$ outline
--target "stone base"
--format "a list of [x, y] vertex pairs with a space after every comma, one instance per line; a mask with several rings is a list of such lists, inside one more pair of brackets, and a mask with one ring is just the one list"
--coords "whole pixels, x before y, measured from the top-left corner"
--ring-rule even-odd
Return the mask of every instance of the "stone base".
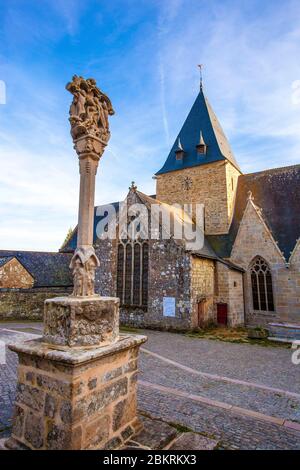
[[[139, 419], [144, 428], [131, 436], [130, 440], [117, 450], [133, 451], [142, 450], [166, 450], [170, 451], [177, 450], [215, 450], [219, 444], [217, 440], [203, 436], [198, 433], [192, 432], [188, 432], [182, 433], [177, 430], [176, 426], [162, 421], [141, 415], [140, 414]], [[30, 448], [20, 443], [13, 438], [11, 438], [6, 441], [4, 448], [4, 440], [0, 441], [0, 450], [29, 450]]]
[[116, 343], [99, 348], [81, 350], [71, 348], [65, 351], [53, 348], [39, 340], [33, 340], [9, 346], [11, 350], [17, 353], [19, 357], [18, 380], [11, 438], [6, 441], [7, 448], [32, 449], [66, 449], [116, 449], [122, 447], [141, 427], [136, 412], [137, 357], [140, 345], [146, 341], [146, 337], [139, 335], [121, 335]]
[[44, 314], [44, 333], [43, 340], [48, 343], [56, 346], [54, 347], [91, 347], [107, 345], [118, 341], [119, 333], [119, 299], [111, 297], [103, 297], [97, 295], [88, 297], [77, 297], [73, 296], [52, 298], [45, 301]]

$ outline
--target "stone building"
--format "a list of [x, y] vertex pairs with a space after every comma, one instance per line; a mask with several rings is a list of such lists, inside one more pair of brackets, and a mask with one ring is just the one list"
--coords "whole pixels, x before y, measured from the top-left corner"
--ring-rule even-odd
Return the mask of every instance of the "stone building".
[[[96, 275], [96, 290], [103, 295], [121, 297], [121, 320], [126, 324], [185, 330], [211, 323], [218, 323], [233, 326], [245, 324], [265, 325], [271, 322], [282, 322], [299, 323], [300, 311], [300, 244], [298, 240], [300, 233], [300, 165], [269, 170], [246, 175], [242, 173], [217, 118], [201, 88], [200, 92], [185, 121], [163, 166], [156, 174], [156, 195], [148, 196], [139, 191], [133, 184], [125, 201], [129, 208], [137, 203], [145, 205], [151, 226], [151, 207], [157, 205], [174, 218], [175, 210], [174, 205], [186, 205], [188, 214], [195, 221], [197, 204], [203, 205], [203, 221], [204, 239], [202, 248], [192, 249], [185, 239], [177, 240], [173, 232], [168, 239], [138, 236], [136, 240], [122, 239], [119, 228], [119, 203], [113, 203], [117, 216], [117, 237], [110, 239], [99, 226], [109, 211], [103, 205], [95, 209], [94, 245], [101, 263]], [[76, 247], [77, 229], [62, 251], [69, 252]], [[163, 224], [160, 218], [159, 225], [161, 232]]]
[[65, 295], [71, 291], [72, 283], [72, 278], [69, 266], [71, 255], [67, 253], [55, 253], [24, 251], [16, 251], [0, 250], [0, 319], [39, 319], [43, 318], [44, 301], [48, 298], [54, 297], [58, 295]]

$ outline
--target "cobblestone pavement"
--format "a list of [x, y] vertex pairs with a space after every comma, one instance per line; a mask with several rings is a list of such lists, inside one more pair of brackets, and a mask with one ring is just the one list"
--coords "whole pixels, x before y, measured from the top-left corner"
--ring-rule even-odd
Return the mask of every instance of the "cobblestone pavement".
[[239, 449], [247, 450], [262, 449], [295, 450], [300, 448], [300, 432], [289, 430], [277, 425], [267, 423], [247, 417], [235, 415], [229, 412], [190, 401], [183, 398], [171, 396], [167, 394], [151, 389], [140, 387], [139, 394], [139, 405], [141, 409], [152, 417], [161, 419], [168, 422], [179, 423], [201, 434], [219, 441], [219, 448], [232, 450]]
[[[154, 385], [168, 387], [178, 393], [189, 394], [262, 413], [266, 415], [284, 419], [294, 422], [300, 422], [300, 391], [300, 368], [291, 364], [291, 351], [283, 348], [263, 347], [252, 345], [226, 343], [215, 341], [191, 338], [176, 334], [149, 331], [145, 331], [149, 339], [144, 348], [164, 357], [159, 359], [142, 351], [140, 359], [140, 379]], [[147, 387], [139, 383], [139, 409], [153, 417], [187, 426], [192, 430], [221, 441], [221, 448], [232, 449], [300, 449], [300, 431], [287, 428], [248, 416], [239, 415], [229, 410], [200, 402], [160, 390]], [[17, 356], [8, 350], [7, 355], [7, 364], [0, 367], [0, 438], [9, 430], [16, 379]], [[14, 342], [20, 339], [31, 338], [30, 333], [39, 333], [41, 326], [37, 324], [4, 325], [0, 323], [0, 340], [7, 342]], [[235, 380], [250, 381], [265, 386], [266, 389], [234, 383]], [[202, 376], [202, 372], [225, 376], [233, 382]], [[193, 370], [186, 370], [164, 362], [165, 357]], [[271, 391], [268, 387], [283, 389], [281, 393]], [[293, 392], [296, 396], [289, 396], [286, 392]]]
[[[8, 350], [6, 345], [6, 364], [0, 364], [0, 437], [2, 438], [8, 436], [11, 423], [12, 406], [14, 402], [16, 383], [16, 375], [18, 360], [16, 354]], [[0, 340], [6, 344], [16, 342], [24, 339], [24, 334], [20, 333], [13, 333], [13, 332], [4, 330], [0, 327]], [[26, 338], [30, 339], [36, 337], [26, 333]]]
[[253, 387], [248, 387], [216, 380], [212, 380], [189, 373], [179, 369], [158, 359], [142, 353], [140, 359], [139, 367], [140, 371], [140, 379], [173, 388], [212, 399], [218, 401], [256, 411], [271, 416], [278, 417], [300, 422], [300, 398], [290, 398], [278, 393], [274, 393], [270, 391], [257, 389]]
[[145, 346], [145, 348], [163, 356], [200, 371], [229, 377], [246, 381], [257, 382], [272, 387], [276, 387], [293, 392], [300, 393], [300, 366], [293, 365], [291, 361], [291, 350], [280, 347], [265, 347], [257, 345], [227, 343], [220, 341], [193, 338], [178, 334], [163, 332], [149, 331], [142, 331], [147, 335], [149, 339]]

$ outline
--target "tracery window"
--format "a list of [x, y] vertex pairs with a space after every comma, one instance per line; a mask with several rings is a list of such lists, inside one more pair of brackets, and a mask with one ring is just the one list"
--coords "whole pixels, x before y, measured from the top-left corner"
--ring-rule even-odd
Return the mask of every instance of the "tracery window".
[[266, 261], [260, 257], [256, 257], [251, 264], [250, 268], [251, 280], [252, 291], [253, 309], [257, 311], [270, 312], [274, 312], [274, 301], [273, 297], [272, 276], [270, 268]]
[[148, 274], [149, 252], [149, 247], [147, 242], [129, 241], [125, 242], [121, 241], [118, 246], [117, 269], [117, 295], [120, 299], [121, 305], [125, 305], [145, 307], [147, 306], [148, 298]]

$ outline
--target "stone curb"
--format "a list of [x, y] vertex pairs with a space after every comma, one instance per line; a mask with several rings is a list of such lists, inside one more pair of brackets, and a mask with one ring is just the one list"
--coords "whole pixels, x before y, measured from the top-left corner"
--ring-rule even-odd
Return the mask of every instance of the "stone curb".
[[171, 388], [145, 381], [139, 379], [138, 384], [145, 387], [150, 388], [169, 394], [199, 402], [208, 405], [227, 410], [228, 411], [262, 421], [270, 423], [290, 429], [300, 431], [300, 423], [293, 422], [285, 419], [267, 415], [262, 413], [239, 407], [214, 400], [198, 395], [190, 394], [186, 392], [178, 391], [175, 389]]
[[193, 374], [209, 378], [215, 380], [222, 381], [235, 384], [259, 389], [281, 394], [290, 397], [300, 399], [300, 395], [299, 393], [287, 391], [282, 389], [276, 388], [271, 387], [254, 382], [250, 382], [237, 379], [233, 379], [229, 377], [212, 374], [204, 372], [201, 372], [160, 355], [142, 347], [140, 352], [150, 355], [159, 359], [169, 364]]

